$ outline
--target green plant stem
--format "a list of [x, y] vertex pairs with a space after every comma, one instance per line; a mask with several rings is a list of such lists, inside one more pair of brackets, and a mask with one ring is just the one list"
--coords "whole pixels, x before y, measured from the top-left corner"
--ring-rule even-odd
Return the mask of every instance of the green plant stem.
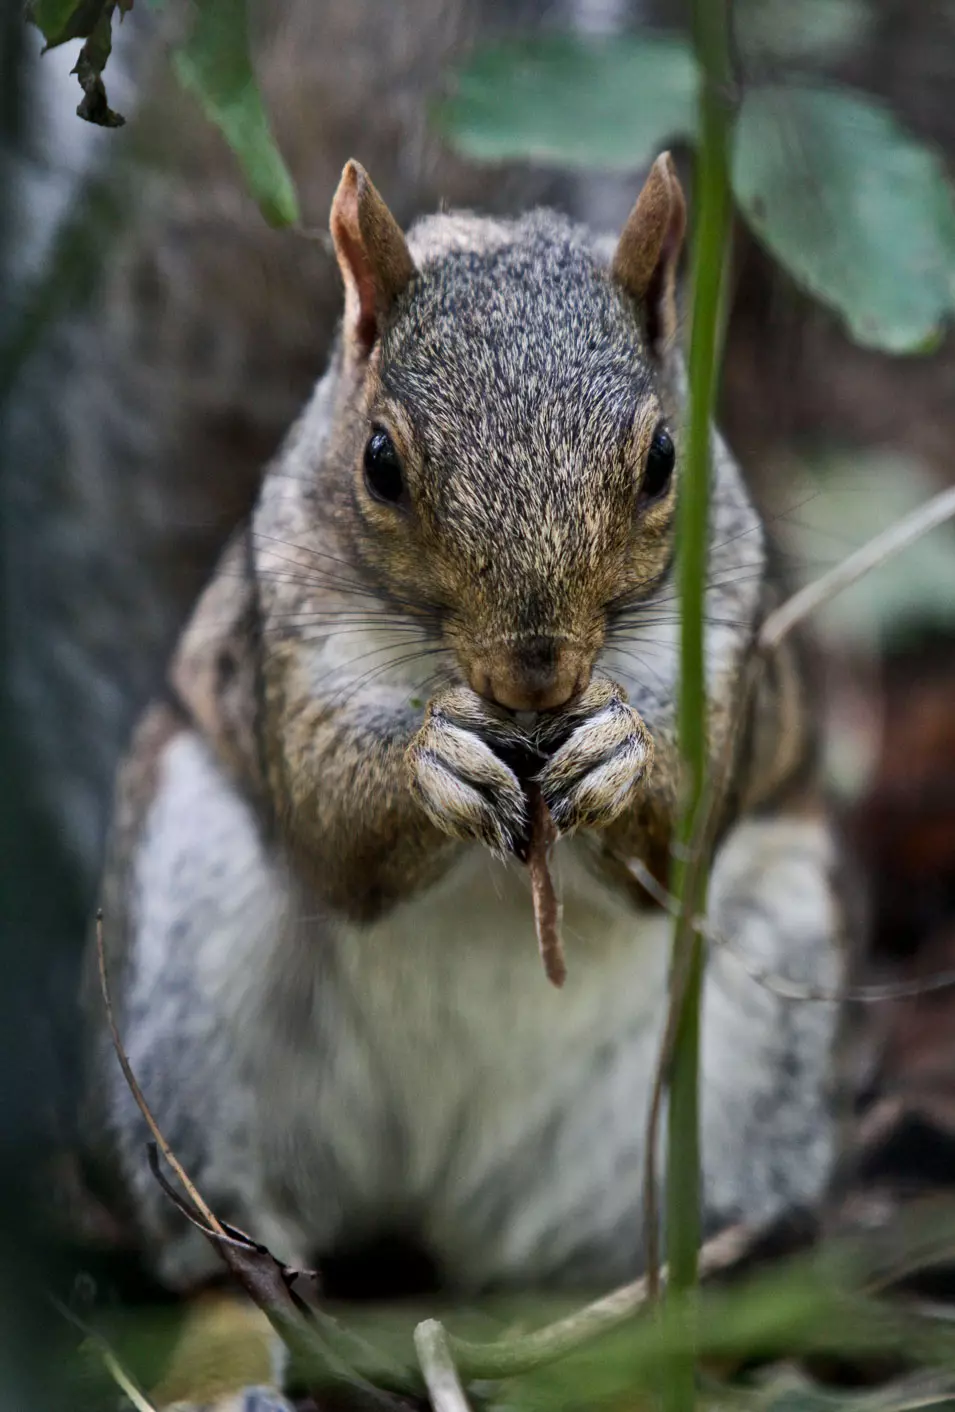
[[[704, 905], [704, 882], [688, 890], [688, 853], [701, 843], [696, 830], [707, 760], [706, 695], [704, 667], [704, 596], [706, 583], [710, 461], [710, 431], [719, 371], [722, 284], [730, 221], [728, 162], [731, 115], [729, 98], [728, 18], [725, 0], [693, 0], [694, 46], [701, 73], [700, 134], [694, 195], [695, 221], [692, 267], [692, 325], [689, 367], [689, 416], [680, 503], [678, 570], [681, 602], [681, 676], [678, 727], [685, 782], [684, 803], [678, 831], [680, 854], [676, 861], [673, 889], [685, 915], [694, 916]], [[670, 1277], [666, 1301], [672, 1312], [687, 1318], [687, 1293], [697, 1285], [700, 1236], [700, 1182], [698, 1085], [702, 967], [702, 939], [678, 920], [674, 937], [674, 975], [686, 968], [686, 981], [669, 1084], [666, 1228]], [[694, 1403], [694, 1359], [684, 1354], [673, 1359], [663, 1390], [666, 1412], [684, 1412]], [[682, 948], [689, 948], [688, 965], [681, 957]]]

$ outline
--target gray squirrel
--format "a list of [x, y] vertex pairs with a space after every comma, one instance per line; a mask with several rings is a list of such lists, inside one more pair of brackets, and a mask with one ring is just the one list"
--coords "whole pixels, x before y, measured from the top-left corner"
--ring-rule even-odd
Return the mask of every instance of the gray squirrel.
[[[402, 231], [361, 167], [348, 163], [332, 205], [331, 232], [345, 290], [344, 315], [327, 370], [268, 470], [249, 524], [229, 545], [175, 651], [167, 694], [145, 714], [120, 777], [102, 899], [114, 1002], [128, 1056], [162, 1130], [212, 1209], [292, 1263], [308, 1263], [385, 1229], [410, 1229], [458, 1291], [510, 1285], [606, 1287], [640, 1269], [641, 1160], [648, 1089], [665, 1014], [671, 919], [636, 886], [625, 864], [641, 858], [664, 882], [680, 786], [675, 731], [679, 623], [672, 570], [686, 383], [676, 339], [675, 275], [686, 215], [677, 173], [666, 154], [654, 165], [619, 239], [609, 241], [546, 209], [513, 220], [444, 211]], [[707, 958], [702, 1045], [702, 1205], [706, 1230], [815, 1202], [828, 1178], [835, 1138], [829, 1088], [835, 1005], [792, 1006], [755, 984], [733, 954], [719, 948]], [[750, 962], [817, 986], [840, 979], [842, 918], [832, 835], [815, 777], [812, 717], [795, 651], [785, 645], [765, 675], [744, 731], [709, 885], [709, 921]], [[714, 430], [706, 641], [710, 751], [722, 751], [757, 625], [778, 597], [762, 524], [737, 463]], [[216, 1255], [166, 1200], [144, 1161], [144, 1125], [116, 1063], [94, 993], [87, 1119], [160, 1279], [186, 1292], [216, 1273]], [[527, 784], [536, 779], [561, 835], [552, 856], [572, 974], [560, 993], [539, 972], [526, 870]]]
[[[16, 190], [30, 161], [43, 158], [41, 213], [78, 165], [73, 145], [88, 137], [94, 182], [119, 187], [123, 233], [97, 242], [103, 268], [88, 304], [47, 325], [2, 411], [0, 441], [5, 473], [2, 528], [8, 576], [5, 631], [18, 741], [54, 825], [51, 842], [77, 864], [85, 902], [98, 869], [110, 778], [133, 717], [158, 686], [159, 668], [229, 528], [255, 498], [262, 467], [324, 363], [338, 306], [337, 270], [329, 248], [271, 232], [261, 224], [223, 147], [171, 85], [161, 63], [135, 76], [136, 101], [118, 85], [127, 39], [153, 18], [137, 8], [118, 30], [109, 89], [132, 120], [124, 134], [96, 134], [75, 120], [73, 83], [55, 51], [40, 63], [43, 90], [61, 76], [58, 93], [29, 92], [22, 154], [10, 176]], [[326, 209], [344, 153], [356, 147], [391, 199], [402, 225], [448, 200], [501, 214], [550, 201], [602, 228], [613, 228], [621, 180], [548, 178], [528, 168], [477, 171], [449, 156], [424, 126], [422, 92], [471, 41], [497, 26], [505, 7], [461, 0], [383, 6], [376, 0], [318, 7], [289, 0], [257, 16], [257, 66], [309, 216]], [[917, 442], [945, 470], [947, 363], [876, 364], [804, 318], [780, 336], [762, 265], [749, 252], [733, 317], [738, 347], [731, 351], [724, 417], [755, 491], [761, 464], [802, 437]], [[929, 47], [933, 63], [917, 65], [912, 15], [879, 6], [860, 74], [950, 149], [938, 34]], [[236, 778], [244, 778], [250, 742], [226, 704], [248, 689], [249, 653], [243, 649], [231, 696], [213, 680], [212, 588], [178, 657], [180, 702]], [[785, 1006], [755, 988], [729, 957], [714, 956], [710, 979], [785, 1033], [819, 1022], [822, 1049], [833, 1017], [823, 1006]], [[576, 23], [602, 8], [631, 23], [637, 6], [565, 0], [557, 7], [528, 3], [506, 7], [523, 26]], [[4, 296], [11, 304], [45, 245], [28, 228], [14, 234]], [[779, 970], [825, 979], [795, 945], [786, 953], [780, 934]], [[135, 134], [147, 164], [135, 168], [132, 188], [112, 181]], [[31, 895], [46, 894], [51, 872], [49, 851], [22, 883]], [[149, 788], [150, 752], [139, 747], [123, 776], [127, 795], [140, 760], [142, 789]], [[181, 719], [165, 705], [152, 711], [140, 734], [161, 733]], [[269, 819], [271, 789], [245, 786], [257, 819]], [[587, 962], [568, 930], [572, 989]], [[560, 1002], [538, 978], [527, 985], [535, 1003]], [[524, 951], [534, 948], [526, 892], [521, 909]], [[234, 547], [218, 578], [253, 550], [246, 539]], [[31, 936], [29, 949], [49, 969], [46, 935]], [[782, 343], [786, 398], [763, 370], [778, 367]], [[777, 1085], [770, 1065], [761, 1106], [771, 1113]], [[647, 690], [660, 648], [643, 643]], [[801, 694], [787, 689], [778, 696], [804, 718]], [[665, 933], [662, 919], [644, 907], [638, 921]], [[649, 727], [652, 719], [622, 675], [616, 674]], [[111, 937], [118, 989], [126, 974]], [[798, 672], [789, 658], [779, 668], [798, 686]], [[202, 690], [217, 713], [214, 720], [199, 709]], [[119, 813], [110, 876], [116, 882]], [[670, 639], [676, 626], [660, 622], [655, 632]], [[558, 874], [571, 842], [558, 847]], [[642, 1129], [639, 1093], [632, 1125]], [[824, 1068], [813, 1061], [810, 1090]], [[764, 573], [761, 543], [753, 573]], [[97, 1040], [103, 1017], [94, 997]], [[790, 1086], [805, 1082], [796, 1064]]]

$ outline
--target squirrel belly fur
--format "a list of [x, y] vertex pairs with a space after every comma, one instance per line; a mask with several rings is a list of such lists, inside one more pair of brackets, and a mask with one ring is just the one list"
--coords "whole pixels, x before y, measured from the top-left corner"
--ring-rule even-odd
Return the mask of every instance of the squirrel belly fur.
[[[657, 160], [619, 240], [609, 242], [547, 210], [508, 221], [455, 212], [422, 219], [405, 237], [361, 167], [348, 163], [332, 208], [331, 229], [346, 291], [343, 324], [326, 373], [266, 476], [251, 523], [230, 545], [178, 646], [168, 696], [144, 718], [120, 777], [102, 904], [114, 1002], [130, 1061], [164, 1135], [213, 1209], [290, 1262], [307, 1262], [385, 1227], [413, 1226], [456, 1288], [475, 1290], [506, 1283], [610, 1284], [640, 1269], [641, 1172], [646, 1106], [665, 1013], [671, 920], [633, 882], [625, 863], [638, 857], [664, 882], [681, 785], [675, 734], [680, 632], [673, 564], [686, 382], [676, 343], [675, 277], [686, 215], [677, 176], [667, 155]], [[815, 1202], [827, 1181], [835, 1138], [829, 1079], [837, 1007], [790, 1004], [753, 982], [732, 952], [799, 982], [833, 987], [842, 973], [842, 919], [832, 838], [814, 771], [814, 736], [798, 656], [787, 645], [767, 669], [742, 731], [709, 887], [711, 927], [733, 944], [707, 957], [702, 1040], [703, 1207], [707, 1229]], [[714, 430], [705, 644], [711, 753], [718, 758], [739, 708], [739, 684], [760, 620], [778, 598], [764, 529], [738, 466]], [[215, 1256], [168, 1202], [145, 1164], [143, 1123], [98, 1024], [91, 1043], [88, 1128], [118, 1176], [145, 1249], [165, 1282], [186, 1290], [216, 1272]], [[527, 869], [527, 783], [536, 779], [561, 835], [552, 855], [571, 975], [561, 993], [546, 985], [536, 951]]]

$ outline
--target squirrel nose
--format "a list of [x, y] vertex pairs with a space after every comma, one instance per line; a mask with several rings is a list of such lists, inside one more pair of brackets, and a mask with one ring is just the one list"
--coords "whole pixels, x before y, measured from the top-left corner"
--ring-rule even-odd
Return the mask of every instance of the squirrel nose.
[[590, 674], [589, 669], [578, 650], [554, 637], [534, 636], [523, 640], [493, 658], [472, 673], [472, 684], [479, 694], [507, 709], [519, 711], [539, 711], [560, 708], [587, 686]]

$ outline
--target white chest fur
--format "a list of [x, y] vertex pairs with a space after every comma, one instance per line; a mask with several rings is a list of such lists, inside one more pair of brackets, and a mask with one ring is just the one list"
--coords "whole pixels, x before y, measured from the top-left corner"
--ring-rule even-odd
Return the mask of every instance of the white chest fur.
[[[556, 849], [555, 877], [564, 905], [563, 926], [570, 974], [560, 993], [547, 982], [538, 956], [527, 875], [519, 865], [503, 866], [477, 847], [434, 889], [370, 927], [329, 927], [300, 914], [277, 942], [302, 960], [285, 1019], [275, 1023], [261, 1088], [269, 1148], [280, 1151], [284, 1183], [293, 1172], [295, 1195], [313, 1242], [317, 1227], [343, 1232], [407, 1219], [419, 1223], [440, 1253], [479, 1280], [482, 1270], [523, 1269], [542, 1252], [537, 1197], [547, 1188], [547, 1225], [594, 1193], [595, 1167], [607, 1166], [606, 1191], [614, 1168], [627, 1153], [624, 1201], [633, 1202], [647, 1083], [665, 1003], [669, 927], [661, 917], [642, 917], [592, 876], [569, 841]], [[607, 1206], [608, 1224], [620, 1218]]]

